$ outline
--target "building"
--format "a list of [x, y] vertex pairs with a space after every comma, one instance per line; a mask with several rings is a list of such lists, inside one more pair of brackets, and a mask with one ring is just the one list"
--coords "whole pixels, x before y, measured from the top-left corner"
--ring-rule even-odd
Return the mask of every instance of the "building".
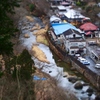
[[53, 14], [50, 18], [50, 24], [53, 23], [61, 23], [62, 22], [60, 18], [54, 15]]
[[85, 20], [90, 20], [90, 18], [83, 16], [80, 12], [73, 9], [67, 9], [67, 11], [68, 12], [64, 13], [64, 16], [68, 22], [71, 22], [72, 23], [73, 21], [76, 26], [79, 22], [79, 24], [84, 22], [82, 21]]
[[85, 54], [86, 52], [86, 43], [84, 39], [83, 40], [83, 36], [82, 33], [83, 35], [82, 31], [78, 31], [80, 30], [76, 28], [76, 27], [69, 23], [53, 23], [52, 25], [52, 29], [51, 33], [52, 37], [56, 44], [57, 44], [65, 48], [66, 51], [69, 52], [70, 55], [74, 55], [76, 53]]
[[80, 26], [80, 29], [84, 31], [85, 35], [86, 36], [90, 36], [92, 39], [92, 37], [96, 37], [96, 36], [98, 32], [98, 27], [90, 22], [86, 22], [88, 23], [84, 23], [84, 24]]
[[50, 7], [54, 9], [55, 8], [59, 5], [60, 5], [60, 3], [64, 0], [49, 0], [50, 4]]
[[64, 40], [64, 44], [66, 49], [70, 55], [75, 55], [75, 53], [77, 53], [82, 54], [80, 55], [86, 54], [86, 41], [82, 38], [82, 34], [79, 32], [73, 29], [70, 29], [68, 30], [63, 33], [65, 38]]
[[95, 44], [97, 43], [94, 44], [95, 41], [92, 41], [92, 42], [88, 48], [89, 54], [89, 55], [92, 59], [93, 60], [97, 63], [100, 63], [100, 47]]
[[60, 17], [61, 16], [65, 13], [67, 12], [66, 7], [61, 5], [57, 6], [57, 9], [55, 10], [55, 14]]
[[64, 2], [63, 0], [60, 4], [64, 6], [70, 6], [72, 3], [72, 1], [68, 0], [70, 1], [66, 0]]

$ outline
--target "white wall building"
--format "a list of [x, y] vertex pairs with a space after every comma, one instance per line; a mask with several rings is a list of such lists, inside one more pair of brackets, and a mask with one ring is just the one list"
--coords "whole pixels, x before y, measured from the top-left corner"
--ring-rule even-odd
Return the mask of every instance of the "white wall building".
[[57, 44], [62, 45], [64, 46], [66, 51], [69, 52], [70, 55], [74, 55], [75, 53], [86, 54], [86, 41], [85, 41], [83, 36], [85, 35], [81, 35], [85, 33], [82, 33], [74, 26], [69, 23], [58, 23], [56, 24], [52, 24], [52, 28], [53, 28], [51, 33], [49, 34], [51, 34], [53, 39]]
[[[67, 31], [68, 32], [64, 34], [65, 38], [64, 42], [66, 50], [68, 51], [70, 55], [74, 55], [75, 53], [86, 54], [86, 42], [82, 37], [82, 35], [78, 32], [74, 30], [71, 29]], [[70, 32], [69, 33], [69, 31], [70, 31]], [[68, 33], [68, 34], [67, 35], [67, 33]]]
[[55, 12], [56, 15], [59, 16], [60, 16], [67, 12], [66, 7], [64, 6], [59, 5], [61, 6], [57, 6], [57, 10]]

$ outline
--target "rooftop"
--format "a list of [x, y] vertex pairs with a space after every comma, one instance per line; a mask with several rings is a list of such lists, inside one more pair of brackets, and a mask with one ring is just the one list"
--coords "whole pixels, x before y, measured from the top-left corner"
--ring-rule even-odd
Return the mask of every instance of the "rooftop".
[[66, 7], [62, 6], [58, 6], [56, 7], [60, 10], [66, 10]]
[[98, 27], [90, 22], [88, 22], [80, 26], [80, 30], [81, 29], [85, 31], [89, 31], [96, 30], [98, 29]]
[[61, 34], [69, 29], [72, 29], [77, 30], [77, 28], [71, 24], [69, 23], [53, 23], [51, 24], [54, 31], [56, 35], [60, 35]]
[[66, 13], [63, 14], [68, 18], [73, 18], [71, 19], [78, 18], [82, 18], [91, 19], [89, 18], [84, 16], [79, 12], [75, 10], [71, 9], [68, 9]]
[[81, 31], [71, 24], [69, 23], [52, 23], [51, 25], [56, 35], [59, 35], [66, 31], [70, 29], [73, 29], [79, 32], [81, 32]]

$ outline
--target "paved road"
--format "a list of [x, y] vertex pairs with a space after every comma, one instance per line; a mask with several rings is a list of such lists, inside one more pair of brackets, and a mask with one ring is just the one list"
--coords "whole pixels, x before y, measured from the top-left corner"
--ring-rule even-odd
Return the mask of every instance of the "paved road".
[[95, 63], [88, 55], [84, 57], [90, 62], [90, 65], [86, 65], [87, 67], [99, 75], [100, 75], [100, 69], [95, 68], [94, 65], [95, 67]]

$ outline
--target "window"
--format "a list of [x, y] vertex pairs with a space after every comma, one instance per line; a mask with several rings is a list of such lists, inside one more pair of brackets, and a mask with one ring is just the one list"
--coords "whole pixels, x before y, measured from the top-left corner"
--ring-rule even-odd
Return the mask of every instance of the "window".
[[60, 37], [60, 35], [57, 36]]
[[95, 59], [97, 62], [98, 58], [95, 56], [94, 60]]
[[77, 35], [73, 34], [73, 38], [77, 37], [75, 36]]
[[76, 51], [71, 51], [71, 54], [74, 54], [75, 52]]
[[78, 46], [78, 43], [74, 42], [73, 43], [72, 41], [71, 46]]
[[79, 45], [79, 48], [83, 48], [85, 46], [83, 45]]
[[66, 9], [62, 9], [58, 11], [65, 12], [66, 12]]

